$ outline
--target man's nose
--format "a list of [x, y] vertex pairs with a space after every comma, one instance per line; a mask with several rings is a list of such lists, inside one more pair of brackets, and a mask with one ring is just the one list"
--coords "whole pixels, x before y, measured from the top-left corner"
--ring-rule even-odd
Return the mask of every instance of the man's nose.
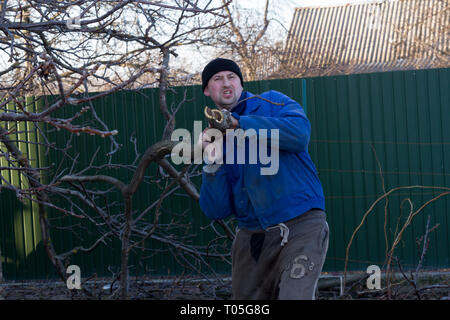
[[229, 79], [225, 78], [224, 77], [223, 84], [225, 86], [229, 86], [230, 82]]

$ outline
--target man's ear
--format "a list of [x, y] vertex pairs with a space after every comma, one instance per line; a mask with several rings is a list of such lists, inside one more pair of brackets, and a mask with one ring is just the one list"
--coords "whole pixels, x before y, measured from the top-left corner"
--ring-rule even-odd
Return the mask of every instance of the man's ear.
[[203, 91], [205, 96], [210, 96], [210, 93], [207, 85], [204, 90], [205, 91]]

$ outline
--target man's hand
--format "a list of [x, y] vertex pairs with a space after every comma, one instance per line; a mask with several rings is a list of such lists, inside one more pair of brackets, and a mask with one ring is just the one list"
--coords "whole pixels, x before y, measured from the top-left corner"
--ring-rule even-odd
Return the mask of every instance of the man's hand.
[[239, 121], [232, 116], [231, 117], [231, 128], [234, 129], [238, 128], [239, 126]]

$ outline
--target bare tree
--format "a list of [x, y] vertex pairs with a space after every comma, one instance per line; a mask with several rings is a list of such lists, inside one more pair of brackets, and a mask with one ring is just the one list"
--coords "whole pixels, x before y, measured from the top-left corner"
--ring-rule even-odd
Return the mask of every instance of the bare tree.
[[[103, 1], [99, 0], [55, 1], [11, 1], [3, 0], [0, 9], [0, 76], [0, 161], [0, 189], [11, 189], [19, 200], [35, 202], [39, 208], [39, 219], [43, 243], [50, 259], [61, 279], [66, 281], [65, 265], [76, 252], [89, 252], [114, 238], [119, 239], [121, 246], [120, 292], [123, 299], [128, 297], [128, 260], [131, 249], [144, 248], [145, 240], [151, 238], [158, 240], [199, 259], [204, 264], [205, 249], [186, 244], [170, 235], [168, 227], [164, 228], [158, 224], [163, 201], [181, 187], [195, 201], [199, 196], [189, 177], [195, 173], [195, 167], [187, 166], [179, 173], [165, 157], [176, 144], [169, 139], [175, 127], [175, 113], [188, 99], [185, 93], [174, 109], [168, 106], [166, 95], [170, 85], [170, 58], [177, 56], [176, 47], [197, 42], [198, 33], [218, 28], [225, 23], [221, 13], [224, 6], [212, 7], [209, 1]], [[114, 154], [121, 148], [115, 137], [120, 133], [113, 128], [109, 128], [95, 109], [93, 101], [124, 89], [136, 89], [149, 86], [159, 87], [159, 109], [167, 123], [159, 141], [148, 147], [143, 156], [137, 152], [132, 163], [114, 163]], [[96, 240], [87, 246], [80, 245], [64, 253], [56, 252], [50, 236], [52, 227], [47, 213], [50, 208], [70, 217], [90, 222], [97, 230]], [[97, 135], [109, 140], [110, 151], [101, 165], [93, 165], [97, 152], [83, 169], [74, 169], [77, 162], [76, 150], [71, 150], [70, 140], [81, 134]], [[73, 163], [68, 167], [62, 163], [41, 168], [20, 146], [36, 145], [61, 154], [63, 159], [70, 159]], [[164, 186], [157, 200], [141, 212], [133, 208], [133, 196], [143, 182], [152, 183], [157, 180]], [[57, 146], [47, 135], [53, 129], [69, 132], [72, 137], [62, 146]], [[105, 173], [111, 168], [132, 171], [132, 178], [125, 182]], [[157, 163], [166, 173], [157, 179], [144, 175], [150, 163]], [[11, 182], [6, 175], [11, 172], [17, 172], [26, 183], [19, 186]], [[122, 195], [122, 204], [116, 205], [108, 202], [108, 196], [116, 190]], [[36, 95], [44, 96], [52, 94], [53, 99], [40, 99], [45, 103], [39, 110], [35, 110]], [[70, 113], [69, 105], [81, 107], [66, 119], [57, 115], [64, 109]], [[38, 135], [38, 139], [21, 140], [23, 133]], [[81, 117], [87, 117], [89, 125], [76, 124]], [[143, 218], [153, 211], [153, 224]], [[226, 224], [221, 224], [231, 236]], [[136, 144], [136, 139], [131, 137], [130, 142]], [[102, 189], [105, 183], [112, 187]], [[227, 258], [218, 252], [217, 257]], [[209, 256], [216, 255], [210, 251]]]
[[227, 0], [221, 0], [224, 7], [223, 14], [226, 18], [227, 24], [220, 28], [220, 31], [212, 35], [213, 40], [202, 41], [202, 44], [211, 46], [215, 48], [217, 56], [223, 56], [232, 58], [240, 64], [244, 77], [246, 81], [252, 81], [266, 79], [275, 71], [276, 71], [281, 60], [281, 54], [284, 46], [283, 41], [285, 34], [281, 35], [277, 34], [276, 28], [271, 29], [269, 26], [280, 25], [275, 16], [278, 11], [274, 9], [274, 5], [268, 0], [264, 1], [264, 6], [262, 14], [255, 10], [245, 9], [240, 6], [238, 0], [227, 4]]

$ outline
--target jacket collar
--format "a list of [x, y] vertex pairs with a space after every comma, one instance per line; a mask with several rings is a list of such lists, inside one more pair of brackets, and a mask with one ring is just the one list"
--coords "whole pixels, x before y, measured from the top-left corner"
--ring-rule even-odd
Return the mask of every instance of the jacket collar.
[[238, 115], [242, 115], [243, 114], [245, 110], [247, 105], [246, 101], [243, 101], [241, 100], [244, 100], [249, 97], [253, 95], [252, 94], [246, 91], [243, 91], [240, 96], [239, 101], [243, 102], [239, 102], [231, 111], [237, 113]]

